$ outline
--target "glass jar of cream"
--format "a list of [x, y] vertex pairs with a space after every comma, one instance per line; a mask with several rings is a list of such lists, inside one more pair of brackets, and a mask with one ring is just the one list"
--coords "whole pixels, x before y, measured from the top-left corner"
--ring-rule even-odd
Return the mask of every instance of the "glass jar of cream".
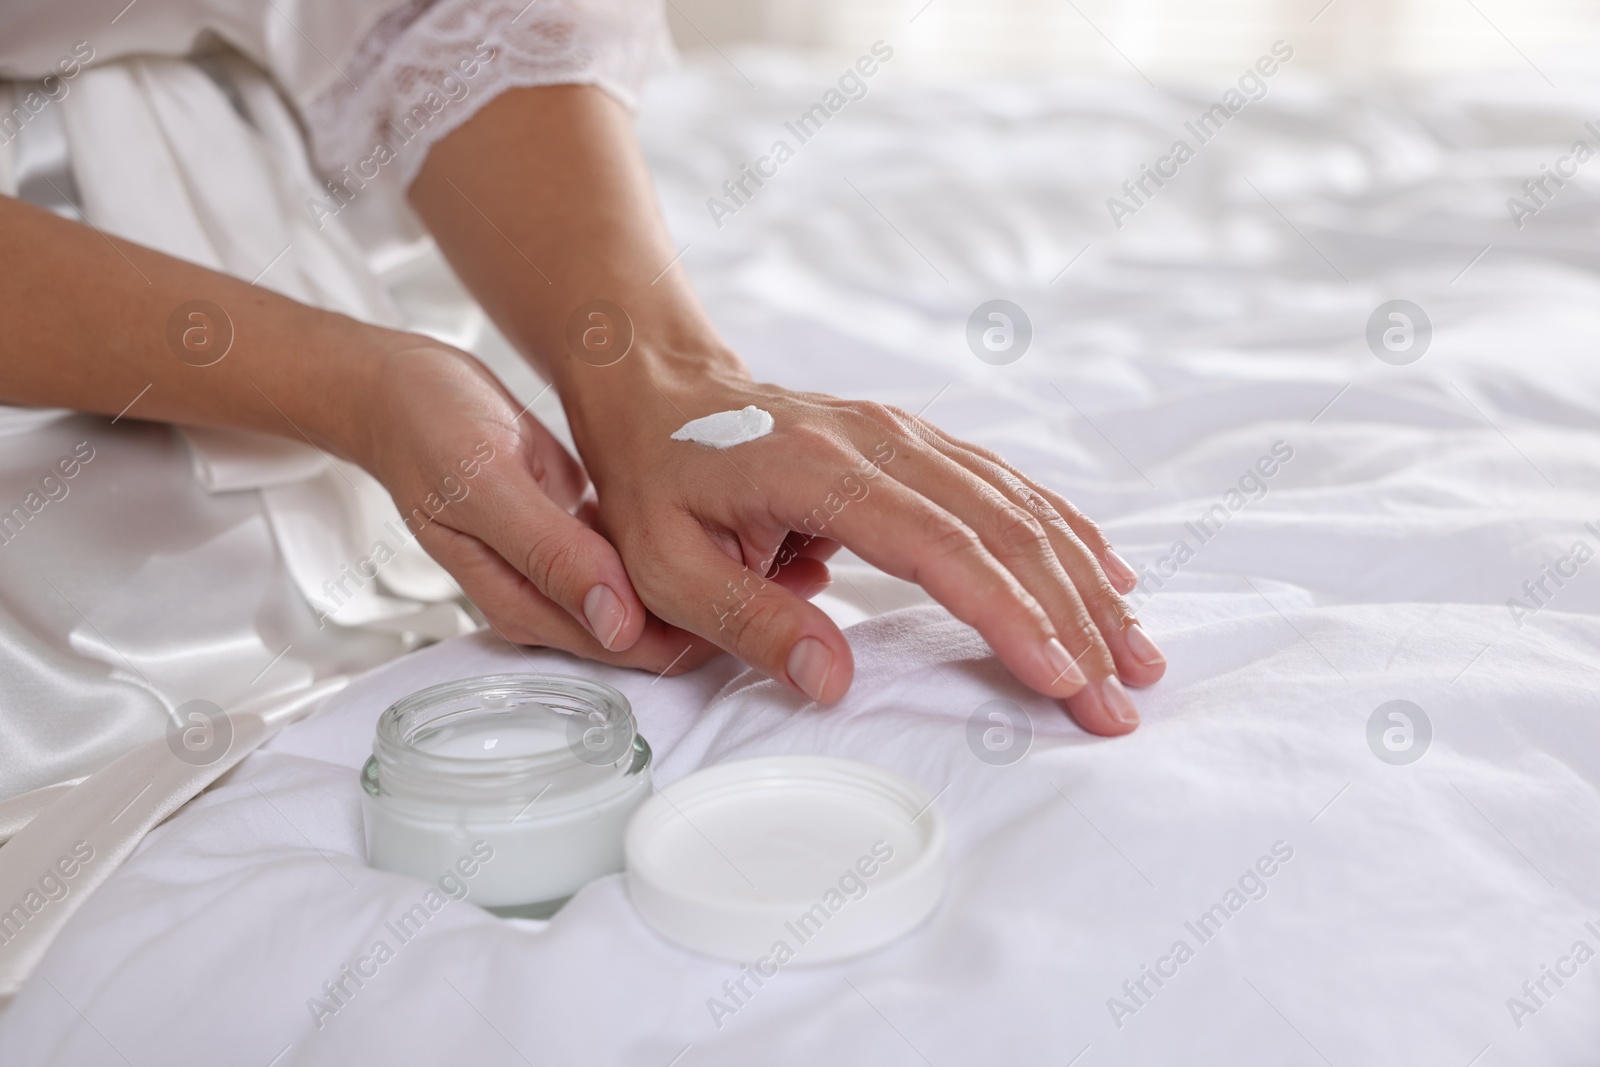
[[651, 794], [651, 749], [638, 733], [628, 700], [614, 688], [578, 677], [549, 674], [508, 674], [472, 678], [429, 687], [398, 701], [379, 717], [372, 753], [361, 774], [367, 857], [371, 866], [432, 881], [455, 869], [466, 855], [476, 857], [468, 884], [469, 899], [499, 915], [547, 917], [580, 887], [598, 877], [624, 869], [623, 833], [633, 812]]

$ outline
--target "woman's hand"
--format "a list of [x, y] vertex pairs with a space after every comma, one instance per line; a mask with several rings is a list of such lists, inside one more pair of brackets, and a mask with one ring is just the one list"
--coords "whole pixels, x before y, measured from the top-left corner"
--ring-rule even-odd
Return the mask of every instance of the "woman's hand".
[[[1065, 502], [983, 450], [955, 441], [900, 411], [757, 384], [721, 342], [687, 281], [683, 248], [666, 231], [626, 111], [599, 88], [555, 85], [505, 92], [433, 147], [408, 196], [455, 269], [507, 337], [556, 386], [598, 495], [599, 529], [616, 546], [644, 605], [666, 622], [699, 635], [823, 703], [838, 699], [851, 681], [851, 653], [838, 628], [804, 598], [825, 583], [827, 551], [841, 543], [891, 573], [915, 582], [980, 632], [1022, 682], [1062, 700], [1086, 730], [1107, 735], [1133, 730], [1138, 716], [1119, 681], [1146, 685], [1160, 677], [1165, 661], [1120, 600], [1136, 581], [1093, 526]], [[753, 404], [772, 412], [776, 432], [722, 452], [669, 437], [689, 419]], [[599, 299], [624, 312], [622, 355], [581, 351], [586, 311]]]
[[[8, 294], [8, 330], [0, 339], [0, 401], [276, 434], [312, 444], [363, 466], [385, 485], [424, 548], [446, 567], [495, 628], [513, 641], [556, 647], [602, 661], [660, 671], [689, 669], [717, 652], [715, 647], [647, 615], [613, 547], [592, 529], [593, 502], [583, 505], [588, 480], [572, 457], [470, 356], [420, 337], [381, 329], [298, 303], [234, 278], [113, 238], [11, 198], [0, 196], [0, 290]], [[231, 340], [217, 360], [189, 360], [168, 341], [172, 316], [187, 307], [226, 321]]]
[[583, 657], [624, 666], [678, 674], [719, 653], [717, 647], [651, 617], [635, 592], [616, 550], [592, 527], [593, 501], [583, 469], [537, 420], [526, 413], [483, 366], [464, 353], [410, 335], [389, 335], [372, 395], [365, 406], [365, 436], [356, 459], [389, 490], [405, 521], [431, 556], [448, 570], [497, 632], [515, 643], [555, 647]]
[[[694, 377], [679, 381], [653, 374], [646, 392], [619, 375], [610, 389], [594, 388], [568, 404], [576, 440], [598, 487], [600, 528], [617, 548], [646, 607], [661, 619], [701, 636], [822, 704], [842, 697], [853, 673], [850, 648], [835, 624], [805, 599], [827, 584], [826, 556], [840, 544], [889, 573], [922, 586], [957, 617], [978, 630], [1014, 675], [1037, 692], [1064, 699], [1073, 716], [1090, 732], [1116, 735], [1134, 729], [1139, 717], [1121, 682], [1147, 686], [1161, 677], [1166, 661], [1121, 598], [1137, 580], [1096, 527], [1067, 502], [985, 450], [953, 438], [902, 410], [754, 383], [728, 358], [694, 360]], [[776, 428], [766, 437], [722, 450], [669, 438], [688, 419], [748, 405], [771, 412]]]

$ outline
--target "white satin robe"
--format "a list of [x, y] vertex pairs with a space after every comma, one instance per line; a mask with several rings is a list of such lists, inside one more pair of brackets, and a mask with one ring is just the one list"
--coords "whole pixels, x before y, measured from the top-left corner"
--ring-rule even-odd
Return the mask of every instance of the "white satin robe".
[[[106, 0], [19, 0], [0, 12], [0, 189], [117, 235], [366, 321], [425, 332], [505, 366], [514, 359], [448, 270], [401, 196], [431, 144], [507, 87], [574, 82], [597, 84], [625, 100], [669, 52], [659, 9], [633, 0], [505, 2], [494, 0]], [[122, 418], [0, 407], [0, 798], [85, 774], [168, 728], [180, 703], [201, 698], [225, 707], [379, 664], [418, 644], [455, 635], [475, 625], [449, 576], [406, 538], [391, 501], [371, 478], [292, 439], [142, 423], [135, 398]], [[364, 162], [379, 139], [396, 151], [374, 180], [349, 179]], [[379, 542], [396, 555], [369, 578], [360, 575]], [[326, 187], [330, 177], [356, 193], [347, 206]], [[465, 75], [464, 55], [493, 53]]]

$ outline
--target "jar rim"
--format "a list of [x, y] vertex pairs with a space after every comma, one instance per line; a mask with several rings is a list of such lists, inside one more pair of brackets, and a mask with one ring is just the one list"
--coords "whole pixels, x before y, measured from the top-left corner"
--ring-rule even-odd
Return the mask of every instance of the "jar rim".
[[[550, 776], [576, 773], [586, 778], [624, 774], [631, 763], [637, 728], [628, 699], [613, 687], [578, 676], [531, 672], [484, 675], [449, 681], [420, 689], [391, 704], [379, 717], [372, 750], [387, 785], [399, 785], [401, 779], [420, 786], [424, 780], [457, 782], [463, 786], [539, 782]], [[567, 744], [542, 752], [504, 756], [453, 755], [426, 750], [414, 742], [422, 732], [478, 715], [509, 713], [524, 704], [537, 704], [545, 710], [566, 717]], [[602, 744], [590, 744], [597, 731]], [[494, 707], [495, 700], [507, 702], [505, 707]]]

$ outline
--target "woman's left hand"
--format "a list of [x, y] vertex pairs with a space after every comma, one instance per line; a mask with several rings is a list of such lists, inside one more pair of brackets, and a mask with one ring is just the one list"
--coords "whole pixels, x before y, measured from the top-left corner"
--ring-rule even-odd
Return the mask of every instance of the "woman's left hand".
[[[1062, 699], [1081, 726], [1097, 734], [1132, 731], [1139, 717], [1122, 684], [1149, 685], [1161, 677], [1166, 661], [1121, 598], [1137, 580], [1097, 528], [1065, 499], [1012, 468], [999, 455], [956, 439], [899, 409], [790, 390], [749, 380], [732, 360], [707, 361], [681, 382], [656, 372], [617, 379], [615, 389], [586, 389], [587, 402], [568, 403], [574, 434], [599, 494], [599, 528], [615, 545], [644, 604], [664, 621], [703, 637], [822, 704], [838, 700], [851, 683], [852, 659], [848, 643], [826, 614], [806, 601], [828, 583], [825, 558], [841, 544], [893, 576], [917, 583], [961, 620], [976, 628], [1017, 678], [1041, 693]], [[750, 405], [771, 413], [776, 426], [769, 435], [723, 450], [669, 438], [687, 420]]]
[[[1137, 580], [1093, 526], [1067, 502], [983, 450], [948, 437], [902, 411], [758, 384], [716, 334], [688, 283], [683, 253], [664, 226], [627, 112], [593, 86], [554, 86], [505, 92], [434, 147], [407, 194], [459, 275], [508, 338], [554, 384], [599, 497], [599, 530], [614, 544], [646, 608], [665, 622], [701, 636], [822, 703], [837, 701], [851, 682], [851, 651], [837, 627], [805, 598], [826, 582], [825, 555], [839, 543], [890, 573], [917, 583], [981, 634], [1022, 682], [1064, 702], [1084, 728], [1102, 734], [1127, 733], [1139, 718], [1118, 677], [1138, 686], [1158, 679], [1165, 661], [1120, 598]], [[721, 452], [669, 436], [691, 418], [752, 405], [768, 410], [777, 422], [773, 434]], [[605, 358], [588, 340], [599, 300], [624, 317], [605, 331]]]

